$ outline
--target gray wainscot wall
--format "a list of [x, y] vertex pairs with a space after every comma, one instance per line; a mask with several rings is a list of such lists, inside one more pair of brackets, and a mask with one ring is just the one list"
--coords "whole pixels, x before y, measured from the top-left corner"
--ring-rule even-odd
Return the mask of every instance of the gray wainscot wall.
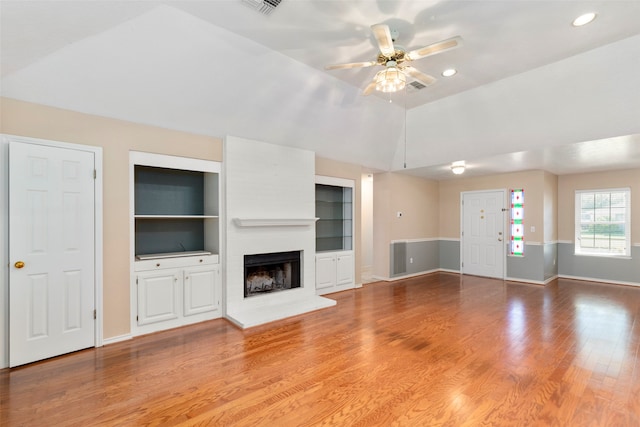
[[[390, 248], [390, 264], [391, 278], [396, 278], [439, 270], [460, 272], [460, 241], [451, 239], [426, 239], [411, 241], [400, 241], [392, 242]], [[542, 244], [529, 244], [525, 246], [525, 256], [521, 257], [507, 256], [506, 264], [507, 268], [507, 280], [515, 280], [542, 284], [558, 276], [558, 244], [554, 242]]]
[[507, 256], [507, 280], [519, 280], [542, 284], [558, 276], [558, 255], [557, 242], [552, 243], [538, 244], [525, 244], [525, 251], [522, 257]]
[[390, 255], [391, 266], [390, 266], [391, 278], [400, 277], [433, 271], [440, 268], [440, 241], [436, 239], [430, 240], [403, 241], [391, 242]]
[[[633, 245], [630, 258], [585, 256], [574, 255], [574, 243], [560, 242], [537, 243], [525, 245], [525, 255], [521, 257], [507, 256], [506, 264], [507, 272], [507, 280], [512, 280], [543, 284], [557, 277], [564, 277], [634, 285], [640, 285], [640, 246]], [[459, 240], [426, 239], [411, 241], [399, 241], [391, 243], [390, 278], [397, 278], [440, 270], [460, 272], [460, 244]]]
[[631, 258], [587, 256], [579, 255], [574, 255], [574, 246], [573, 242], [563, 242], [558, 244], [558, 255], [559, 275], [562, 277], [568, 277], [599, 280], [627, 284], [640, 285], [640, 246], [632, 246], [631, 251]]

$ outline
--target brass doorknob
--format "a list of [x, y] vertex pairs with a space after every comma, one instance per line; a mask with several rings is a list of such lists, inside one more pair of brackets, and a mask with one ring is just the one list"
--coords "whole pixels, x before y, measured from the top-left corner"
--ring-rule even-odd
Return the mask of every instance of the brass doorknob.
[[26, 264], [22, 261], [18, 261], [14, 264], [15, 268], [20, 269], [24, 267], [25, 265]]

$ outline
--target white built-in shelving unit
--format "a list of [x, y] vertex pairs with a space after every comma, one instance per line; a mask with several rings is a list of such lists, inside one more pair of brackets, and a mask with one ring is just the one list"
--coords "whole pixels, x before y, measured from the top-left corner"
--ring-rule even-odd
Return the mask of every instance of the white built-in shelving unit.
[[138, 335], [221, 317], [221, 309], [219, 187], [221, 166], [219, 162], [140, 152], [130, 152], [130, 182], [132, 277], [131, 287], [132, 335]]
[[316, 215], [317, 219], [316, 226], [316, 291], [318, 295], [354, 288], [354, 275], [355, 265], [353, 247], [354, 249], [354, 193], [355, 181], [346, 179], [322, 176], [316, 176]]

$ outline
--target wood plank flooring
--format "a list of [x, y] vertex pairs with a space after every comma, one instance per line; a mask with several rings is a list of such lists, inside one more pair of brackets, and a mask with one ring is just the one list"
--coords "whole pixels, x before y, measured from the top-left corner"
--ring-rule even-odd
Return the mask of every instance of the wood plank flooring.
[[243, 331], [222, 319], [141, 337], [96, 349], [91, 349], [18, 368], [0, 370], [0, 423], [4, 426], [404, 426], [640, 426], [640, 367], [637, 360], [640, 343], [640, 288], [559, 279], [544, 287], [445, 273], [438, 273], [390, 283], [372, 283], [360, 289], [329, 295], [338, 301], [335, 307]]

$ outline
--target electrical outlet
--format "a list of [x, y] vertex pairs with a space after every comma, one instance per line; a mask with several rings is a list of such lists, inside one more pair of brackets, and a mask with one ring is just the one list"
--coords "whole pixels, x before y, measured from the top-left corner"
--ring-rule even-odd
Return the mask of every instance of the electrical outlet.
[[412, 256], [409, 260], [410, 264], [414, 263], [413, 262], [413, 260]]
[[530, 230], [533, 234], [535, 231], [535, 226], [531, 226], [530, 229]]

